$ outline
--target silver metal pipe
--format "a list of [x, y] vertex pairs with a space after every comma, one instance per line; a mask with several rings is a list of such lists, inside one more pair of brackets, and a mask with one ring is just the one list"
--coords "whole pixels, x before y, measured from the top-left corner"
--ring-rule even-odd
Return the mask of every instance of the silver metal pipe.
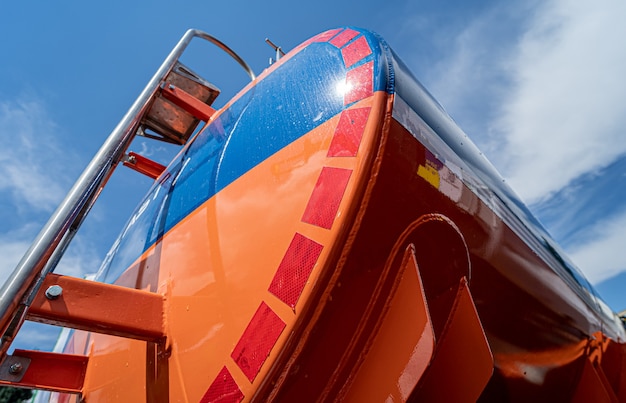
[[250, 66], [235, 52], [226, 45], [216, 38], [202, 31], [194, 29], [190, 29], [187, 33], [192, 32], [194, 36], [196, 36], [206, 40], [212, 43], [217, 46], [228, 54], [239, 63], [242, 68], [246, 71], [251, 80], [255, 80], [256, 76]]
[[253, 71], [237, 54], [217, 39], [199, 30], [190, 29], [184, 35], [170, 53], [134, 103], [103, 144], [54, 213], [35, 239], [0, 291], [0, 326], [3, 336], [0, 354], [5, 353], [14, 335], [8, 334], [4, 337], [8, 326], [15, 316], [18, 306], [25, 303], [29, 295], [38, 291], [37, 287], [32, 287], [37, 277], [42, 277], [54, 269], [54, 265], [46, 265], [68, 230], [77, 219], [82, 220], [83, 216], [88, 212], [136, 134], [139, 122], [146, 109], [151, 98], [158, 89], [161, 82], [170, 72], [193, 37], [200, 37], [213, 43], [233, 57], [246, 71], [251, 79], [255, 78]]

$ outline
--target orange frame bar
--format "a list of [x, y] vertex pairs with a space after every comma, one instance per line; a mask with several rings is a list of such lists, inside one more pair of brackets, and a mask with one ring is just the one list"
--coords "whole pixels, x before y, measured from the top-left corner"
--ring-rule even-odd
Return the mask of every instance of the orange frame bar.
[[129, 152], [128, 156], [129, 160], [123, 161], [123, 165], [130, 168], [151, 178], [155, 180], [159, 176], [165, 171], [166, 167], [160, 164], [141, 155], [134, 152]]
[[[32, 321], [94, 332], [149, 341], [159, 341], [165, 337], [164, 324], [164, 299], [160, 294], [87, 280], [53, 274], [48, 274], [38, 294], [35, 298], [25, 318]], [[54, 299], [46, 298], [46, 290], [55, 285], [62, 287], [62, 294]]]
[[215, 113], [215, 109], [204, 103], [190, 94], [179, 88], [169, 84], [165, 84], [162, 89], [162, 96], [166, 99], [188, 112], [195, 117], [206, 122], [206, 121], [210, 120], [211, 116]]
[[12, 380], [4, 374], [0, 377], [0, 384], [5, 385], [42, 389], [58, 392], [71, 393], [79, 393], [82, 391], [88, 359], [89, 358], [85, 356], [16, 349], [12, 356], [7, 356], [4, 360], [10, 360], [11, 358], [26, 359], [29, 363], [20, 370], [23, 374], [18, 381]]

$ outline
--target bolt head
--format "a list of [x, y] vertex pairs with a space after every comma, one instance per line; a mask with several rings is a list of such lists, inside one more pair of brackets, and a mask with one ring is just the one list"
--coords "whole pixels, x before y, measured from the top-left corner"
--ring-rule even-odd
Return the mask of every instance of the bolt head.
[[21, 372], [23, 368], [22, 364], [18, 362], [14, 363], [9, 367], [9, 372], [12, 374], [17, 374]]
[[46, 290], [45, 295], [48, 299], [53, 300], [59, 298], [62, 294], [62, 287], [58, 285], [55, 285], [51, 286]]

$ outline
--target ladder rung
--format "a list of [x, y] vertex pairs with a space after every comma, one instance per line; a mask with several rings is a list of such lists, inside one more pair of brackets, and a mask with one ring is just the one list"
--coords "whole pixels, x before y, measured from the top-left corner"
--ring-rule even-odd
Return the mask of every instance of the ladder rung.
[[[45, 279], [43, 284], [29, 309], [26, 319], [37, 322], [123, 337], [151, 341], [158, 341], [165, 337], [163, 320], [164, 314], [164, 299], [160, 294], [66, 276], [49, 274]], [[59, 294], [59, 289], [54, 286], [60, 287], [61, 293], [58, 297], [54, 298], [54, 294]]]
[[166, 83], [162, 85], [162, 96], [166, 99], [188, 112], [195, 117], [201, 120], [206, 121], [210, 120], [211, 116], [215, 113], [215, 109], [214, 109], [180, 88]]
[[156, 179], [166, 168], [166, 167], [154, 161], [140, 155], [134, 152], [129, 152], [127, 157], [123, 161], [123, 165], [130, 168], [151, 178]]
[[80, 393], [82, 389], [88, 360], [86, 356], [16, 349], [13, 355], [6, 357], [0, 366], [0, 384], [49, 390], [57, 392], [72, 393]]

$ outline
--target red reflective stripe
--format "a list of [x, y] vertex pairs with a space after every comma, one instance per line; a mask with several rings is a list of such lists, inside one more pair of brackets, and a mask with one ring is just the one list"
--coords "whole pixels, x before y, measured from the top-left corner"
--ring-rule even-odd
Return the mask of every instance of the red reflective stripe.
[[230, 355], [251, 383], [255, 378], [286, 325], [283, 321], [263, 300], [261, 304], [254, 315], [233, 351]]
[[354, 38], [360, 33], [351, 29], [346, 29], [346, 30], [342, 32], [329, 41], [330, 43], [339, 48], [343, 47], [343, 46]]
[[293, 309], [295, 306], [323, 248], [322, 245], [298, 233], [296, 233], [289, 246], [269, 287], [269, 291]]
[[347, 105], [373, 95], [373, 60], [348, 71], [346, 75], [346, 85], [347, 91], [344, 97], [344, 104]]
[[342, 56], [344, 60], [345, 66], [349, 68], [357, 62], [361, 60], [372, 53], [371, 49], [369, 45], [365, 36], [362, 36], [348, 45], [341, 50]]
[[328, 167], [324, 167], [321, 172], [303, 216], [302, 221], [324, 228], [330, 229], [333, 223], [352, 171], [348, 169]]
[[327, 156], [330, 157], [355, 157], [357, 154], [371, 107], [366, 108], [350, 109], [344, 111], [341, 116], [333, 137]]
[[338, 33], [342, 31], [340, 27], [339, 29], [335, 29], [321, 33], [307, 40], [299, 45], [288, 53], [296, 53], [310, 45], [312, 43], [326, 42], [333, 37]]
[[226, 367], [224, 366], [216, 378], [200, 400], [201, 403], [210, 403], [214, 402], [225, 403], [237, 403], [243, 400], [244, 396], [230, 373]]
[[340, 28], [338, 29], [331, 30], [320, 34], [314, 37], [313, 40], [315, 42], [325, 42], [332, 38], [333, 37], [343, 29]]
[[[232, 352], [231, 357], [252, 384], [287, 324], [262, 300], [260, 305], [250, 321]], [[297, 303], [323, 249], [322, 245], [296, 232], [267, 290], [293, 309]], [[343, 168], [323, 167], [303, 215], [301, 221], [327, 229], [331, 229], [337, 214], [353, 170]], [[340, 118], [326, 157], [356, 157], [371, 108], [345, 109]], [[341, 50], [343, 61], [348, 69], [371, 54], [372, 52], [366, 37], [358, 37], [360, 33], [351, 29], [326, 31], [310, 40], [305, 44], [327, 41]], [[374, 63], [371, 61], [346, 71], [346, 93], [344, 97], [344, 105], [348, 105], [373, 95], [373, 71]], [[222, 401], [227, 402], [239, 402], [245, 397], [225, 366], [202, 398], [202, 402]]]

